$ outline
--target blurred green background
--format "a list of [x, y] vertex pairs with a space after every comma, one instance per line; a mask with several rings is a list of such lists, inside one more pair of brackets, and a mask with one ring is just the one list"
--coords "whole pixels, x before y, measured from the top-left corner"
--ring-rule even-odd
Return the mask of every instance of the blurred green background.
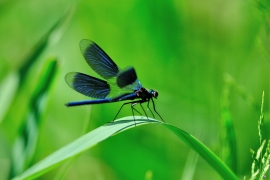
[[[100, 78], [86, 63], [79, 49], [80, 39], [89, 39], [95, 42], [122, 68], [134, 66], [138, 76], [144, 87], [158, 90], [160, 96], [155, 101], [157, 110], [166, 122], [181, 128], [196, 137], [222, 158], [226, 146], [222, 145], [224, 133], [223, 113], [225, 109], [233, 123], [236, 140], [236, 156], [233, 163], [236, 167], [236, 174], [242, 179], [246, 174], [249, 178], [252, 160], [249, 149], [257, 149], [259, 145], [257, 125], [259, 117], [262, 92], [265, 91], [265, 110], [264, 137], [268, 139], [269, 125], [268, 113], [269, 101], [269, 66], [270, 50], [269, 29], [270, 5], [268, 1], [225, 1], [217, 0], [197, 1], [150, 1], [136, 0], [126, 1], [122, 0], [102, 1], [95, 0], [67, 1], [60, 0], [50, 1], [36, 1], [32, 0], [18, 1], [9, 1], [1, 0], [0, 5], [0, 108], [0, 179], [8, 179], [12, 166], [11, 158], [13, 146], [23, 124], [22, 117], [27, 113], [19, 113], [29, 107], [29, 98], [32, 86], [40, 84], [37, 78], [47, 58], [56, 58], [58, 66], [57, 74], [48, 93], [49, 101], [44, 107], [39, 130], [39, 136], [32, 164], [38, 161], [81, 136], [85, 129], [92, 130], [112, 120], [122, 103], [67, 108], [64, 103], [73, 101], [89, 99], [69, 88], [64, 79], [65, 74], [72, 71], [85, 73]], [[78, 157], [67, 170], [64, 179], [181, 179], [188, 173], [188, 158], [191, 152], [190, 148], [164, 127], [157, 125], [149, 125], [135, 128], [108, 139]], [[194, 165], [193, 179], [204, 177], [208, 179], [218, 179], [219, 175], [200, 157]], [[46, 46], [42, 50], [40, 55], [29, 66], [27, 59], [38, 47], [40, 41], [61, 18], [64, 19], [50, 37]], [[44, 175], [38, 179], [53, 179], [60, 170], [61, 166]], [[119, 117], [132, 115], [128, 105], [121, 112]], [[20, 95], [13, 98], [11, 90], [16, 86]], [[24, 77], [23, 68], [28, 70], [25, 76], [26, 81], [18, 80], [18, 76]]]

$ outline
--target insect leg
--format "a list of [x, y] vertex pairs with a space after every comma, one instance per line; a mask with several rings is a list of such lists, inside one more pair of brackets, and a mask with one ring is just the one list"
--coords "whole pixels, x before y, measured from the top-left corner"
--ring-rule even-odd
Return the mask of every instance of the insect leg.
[[114, 116], [114, 120], [111, 122], [115, 122], [114, 121], [117, 117], [121, 110], [124, 105], [132, 103], [133, 102], [129, 102], [122, 104], [122, 105], [118, 111], [115, 117]]
[[159, 114], [158, 115], [161, 119], [164, 123], [165, 122], [158, 112], [156, 110], [154, 102], [152, 98], [150, 98], [152, 102], [154, 111], [157, 113], [155, 114]]
[[155, 117], [150, 107], [149, 108], [149, 104], [150, 100], [149, 102], [148, 100], [147, 107], [151, 113], [154, 118], [155, 118]]

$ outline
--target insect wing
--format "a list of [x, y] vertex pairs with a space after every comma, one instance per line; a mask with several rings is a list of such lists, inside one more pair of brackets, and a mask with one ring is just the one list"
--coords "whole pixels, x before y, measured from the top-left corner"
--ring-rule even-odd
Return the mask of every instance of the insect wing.
[[81, 52], [89, 66], [97, 73], [102, 77], [105, 79], [109, 79], [115, 77], [116, 77], [119, 72], [120, 69], [119, 68], [107, 54], [95, 43], [89, 40], [85, 39], [82, 39], [80, 43], [80, 48]]
[[116, 79], [116, 81], [117, 85], [121, 88], [123, 88], [129, 85], [132, 85], [135, 81], [136, 83], [137, 77], [134, 67], [133, 69], [133, 67], [129, 67], [131, 68], [128, 68], [120, 72]]
[[105, 81], [82, 73], [74, 72], [69, 72], [65, 77], [66, 83], [73, 89], [82, 94], [93, 98], [97, 98], [104, 99], [110, 92], [110, 88], [109, 84]]

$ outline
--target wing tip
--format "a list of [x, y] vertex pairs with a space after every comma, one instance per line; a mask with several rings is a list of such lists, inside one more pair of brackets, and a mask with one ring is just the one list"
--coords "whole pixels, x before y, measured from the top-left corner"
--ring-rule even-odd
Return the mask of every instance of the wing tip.
[[96, 45], [96, 43], [88, 39], [82, 39], [79, 44], [80, 48], [81, 51], [84, 56], [84, 54], [86, 49], [93, 45]]

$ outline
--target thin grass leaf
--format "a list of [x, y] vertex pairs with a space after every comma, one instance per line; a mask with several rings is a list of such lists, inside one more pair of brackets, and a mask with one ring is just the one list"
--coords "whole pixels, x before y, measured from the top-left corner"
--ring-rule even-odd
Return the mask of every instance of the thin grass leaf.
[[262, 133], [262, 129], [264, 117], [263, 109], [264, 107], [264, 92], [263, 90], [262, 97], [261, 109], [260, 114], [261, 112], [260, 117], [258, 123], [258, 132], [259, 136], [260, 146], [262, 143], [262, 138], [263, 140]]
[[[33, 88], [33, 84], [39, 83], [35, 75], [39, 72], [40, 67], [38, 67], [37, 61], [39, 56], [46, 51], [48, 44], [50, 44], [60, 37], [64, 32], [63, 28], [62, 26], [66, 27], [72, 13], [69, 11], [58, 19], [54, 25], [48, 30], [44, 36], [40, 38], [38, 42], [33, 48], [27, 57], [25, 58], [24, 63], [18, 70], [18, 72], [15, 72], [17, 80], [13, 90], [14, 91], [13, 96], [8, 99], [12, 102], [2, 102], [7, 104], [11, 104], [6, 111], [2, 119], [3, 119], [1, 130], [6, 134], [10, 141], [14, 140], [19, 128], [24, 122], [20, 121], [26, 116], [29, 111], [28, 104], [32, 102], [28, 101], [31, 99], [36, 87]], [[22, 107], [22, 101], [24, 105]], [[7, 132], [6, 130], [10, 130]], [[7, 128], [12, 127], [14, 128]]]
[[190, 180], [194, 179], [195, 170], [197, 166], [197, 164], [199, 157], [198, 153], [194, 152], [196, 151], [191, 150], [188, 155], [187, 158], [187, 160], [183, 171], [182, 178], [180, 179], [186, 180]]
[[[30, 179], [35, 178], [46, 172], [54, 167], [59, 164], [71, 158], [76, 156], [90, 148], [96, 144], [102, 141], [115, 134], [133, 127], [135, 126], [135, 124], [132, 116], [116, 120], [115, 122], [106, 124], [82, 136], [68, 145], [60, 149], [46, 158], [40, 162], [36, 164], [27, 170], [23, 174], [13, 179]], [[152, 119], [148, 120], [140, 117], [136, 117], [136, 125], [139, 125], [153, 123], [162, 123]]]
[[[66, 13], [55, 22], [52, 27], [48, 30], [44, 36], [40, 38], [40, 39], [34, 47], [30, 54], [27, 56], [25, 60], [23, 60], [24, 64], [22, 65], [18, 71], [20, 79], [20, 85], [22, 85], [26, 75], [33, 64], [37, 61], [39, 56], [45, 51], [49, 43], [54, 42], [54, 43], [56, 42], [52, 40], [56, 39], [59, 40], [64, 31], [60, 31], [60, 34], [58, 30], [59, 29], [63, 26], [63, 23], [66, 27], [66, 19], [67, 17], [71, 18], [68, 15], [68, 13]], [[57, 36], [54, 34], [58, 34], [58, 38], [51, 38], [52, 35]]]
[[221, 99], [220, 116], [220, 132], [221, 156], [220, 156], [223, 161], [232, 169], [234, 173], [237, 173], [237, 163], [238, 165], [237, 158], [237, 154], [236, 137], [231, 114], [230, 109], [230, 103], [229, 98], [231, 86], [232, 86], [233, 82], [231, 78], [227, 76], [224, 76], [224, 80], [225, 84], [223, 90]]
[[39, 135], [40, 130], [40, 126], [44, 112], [46, 109], [49, 92], [51, 86], [54, 81], [58, 68], [57, 61], [56, 59], [48, 59], [45, 64], [39, 78], [39, 83], [35, 85], [37, 86], [31, 99], [29, 105], [29, 111], [23, 121], [25, 124], [20, 128], [20, 132], [17, 137], [13, 148], [13, 155], [12, 160], [13, 160], [11, 169], [10, 178], [21, 173], [26, 169], [32, 165], [33, 157], [36, 151], [36, 146]]
[[22, 179], [31, 179], [36, 178], [55, 167], [61, 163], [71, 158], [76, 156], [90, 148], [96, 144], [106, 139], [111, 136], [126, 130], [133, 127], [140, 125], [157, 123], [165, 126], [173, 132], [188, 145], [194, 150], [202, 156], [224, 179], [238, 179], [233, 173], [226, 165], [221, 162], [219, 158], [204, 145], [191, 135], [180, 129], [171, 125], [152, 119], [148, 119], [145, 117], [136, 116], [136, 124], [134, 121], [132, 116], [119, 119], [112, 123], [108, 123], [82, 136], [68, 145], [60, 149], [47, 157], [38, 163], [34, 165], [20, 175], [14, 178], [15, 180]]
[[[80, 156], [77, 156], [73, 158], [67, 162], [60, 168], [54, 178], [54, 180], [59, 180], [63, 179], [66, 173], [71, 166], [77, 159]], [[89, 118], [90, 116], [90, 112], [91, 112], [89, 108], [87, 108], [86, 111], [86, 113], [84, 121], [83, 129], [81, 135], [83, 135], [90, 131], [90, 126], [89, 128], [90, 122]]]
[[189, 146], [201, 156], [206, 161], [207, 161], [210, 166], [218, 172], [223, 179], [227, 179], [234, 180], [238, 179], [236, 175], [216, 156], [213, 152], [202, 143], [194, 137], [186, 132], [174, 126], [168, 124], [164, 124], [164, 126], [165, 126], [173, 132], [180, 138]]
[[19, 82], [19, 76], [14, 72], [12, 72], [1, 82], [0, 87], [0, 107], [1, 111], [0, 112], [0, 124], [5, 116], [12, 102], [17, 90]]

